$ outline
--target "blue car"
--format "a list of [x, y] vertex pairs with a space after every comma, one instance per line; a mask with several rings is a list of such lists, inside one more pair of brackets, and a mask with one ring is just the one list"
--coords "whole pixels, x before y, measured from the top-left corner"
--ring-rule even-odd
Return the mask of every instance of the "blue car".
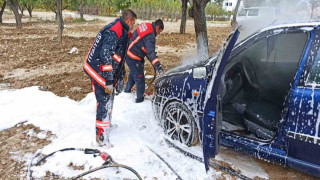
[[311, 22], [313, 23], [286, 24], [269, 27], [259, 31], [240, 42], [236, 43], [239, 35], [238, 29], [232, 32], [219, 52], [209, 59], [190, 65], [182, 66], [172, 70], [156, 81], [156, 94], [153, 99], [153, 109], [156, 119], [163, 128], [167, 137], [180, 142], [191, 147], [199, 142], [202, 144], [205, 166], [207, 170], [209, 158], [214, 158], [218, 151], [220, 145], [238, 150], [262, 159], [286, 166], [320, 177], [320, 62], [320, 22]]

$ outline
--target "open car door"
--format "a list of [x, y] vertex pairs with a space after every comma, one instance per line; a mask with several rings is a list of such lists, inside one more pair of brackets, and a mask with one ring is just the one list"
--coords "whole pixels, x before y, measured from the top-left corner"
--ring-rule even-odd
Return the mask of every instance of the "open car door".
[[222, 120], [222, 116], [221, 97], [219, 95], [218, 91], [221, 80], [221, 77], [232, 50], [238, 38], [239, 34], [238, 28], [231, 33], [227, 39], [224, 45], [221, 49], [218, 56], [217, 60], [214, 66], [209, 74], [210, 78], [208, 84], [204, 104], [204, 110], [202, 128], [202, 136], [203, 152], [205, 167], [207, 171], [209, 169], [208, 162], [209, 158], [214, 158], [218, 152], [219, 134], [221, 128]]

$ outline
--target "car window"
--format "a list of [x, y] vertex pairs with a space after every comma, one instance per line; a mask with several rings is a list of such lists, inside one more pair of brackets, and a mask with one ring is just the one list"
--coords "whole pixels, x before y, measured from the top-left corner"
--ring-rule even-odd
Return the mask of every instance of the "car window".
[[239, 16], [246, 16], [247, 15], [247, 11], [249, 11], [245, 9], [241, 11], [238, 15]]
[[307, 84], [320, 84], [320, 48], [319, 48], [315, 59], [314, 64], [311, 69], [310, 73], [307, 79]]
[[243, 51], [234, 57], [234, 60], [242, 62], [244, 69], [250, 71], [250, 69], [254, 71], [254, 75], [251, 75], [251, 80], [256, 81], [256, 85], [259, 87], [259, 96], [263, 99], [276, 103], [281, 107], [285, 97], [297, 71], [299, 63], [308, 38], [308, 33], [288, 33], [286, 34], [281, 34], [264, 37], [250, 46], [248, 47], [244, 47]]
[[268, 39], [269, 53], [268, 62], [291, 62], [298, 63], [301, 58], [303, 49], [304, 49], [306, 41], [308, 37], [309, 36], [305, 33], [293, 33], [289, 34], [283, 34], [272, 36], [272, 37]]
[[267, 43], [266, 39], [262, 39], [251, 46], [240, 54], [240, 56], [250, 59], [254, 59], [253, 61], [257, 62], [266, 61], [267, 59]]
[[250, 9], [248, 13], [248, 16], [258, 16], [259, 12], [259, 9]]

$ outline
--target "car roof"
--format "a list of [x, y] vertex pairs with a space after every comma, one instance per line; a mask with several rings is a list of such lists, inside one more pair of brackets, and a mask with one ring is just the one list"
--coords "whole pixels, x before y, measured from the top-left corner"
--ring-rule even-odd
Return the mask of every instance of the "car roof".
[[254, 9], [279, 9], [281, 8], [271, 7], [251, 7], [247, 8], [242, 8], [247, 10]]
[[320, 26], [320, 22], [318, 21], [302, 22], [281, 22], [281, 20], [274, 22], [273, 24], [267, 27], [261, 29], [256, 32], [262, 32], [274, 29], [282, 28], [297, 27], [313, 27]]
[[244, 39], [241, 41], [236, 43], [235, 47], [241, 46], [241, 45], [245, 43], [249, 40], [262, 33], [266, 31], [273, 30], [296, 27], [305, 28], [312, 27], [312, 29], [315, 27], [320, 26], [320, 22], [319, 21], [301, 22], [289, 22], [283, 23], [280, 21], [278, 21], [267, 27], [263, 28], [248, 36]]

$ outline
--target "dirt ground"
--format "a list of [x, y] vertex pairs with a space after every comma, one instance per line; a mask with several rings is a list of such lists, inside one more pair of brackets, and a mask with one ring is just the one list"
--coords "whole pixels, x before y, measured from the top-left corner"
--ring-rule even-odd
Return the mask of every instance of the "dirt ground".
[[[0, 87], [16, 89], [32, 86], [39, 86], [40, 89], [51, 91], [59, 96], [67, 96], [77, 101], [83, 99], [86, 95], [92, 91], [89, 78], [83, 71], [82, 66], [89, 49], [94, 40], [95, 36], [100, 29], [110, 21], [102, 20], [78, 23], [72, 22], [65, 22], [65, 27], [62, 45], [56, 42], [57, 25], [49, 20], [45, 20], [38, 18], [29, 19], [24, 16], [23, 23], [23, 29], [19, 30], [15, 29], [15, 24], [9, 23], [0, 24]], [[25, 162], [15, 159], [14, 153], [21, 154], [35, 153], [37, 149], [41, 148], [51, 142], [28, 134], [28, 131], [41, 132], [40, 129], [31, 125], [19, 124], [12, 128], [6, 130], [0, 131], [0, 179], [8, 179], [9, 176], [13, 179], [25, 179], [26, 171]], [[165, 71], [183, 63], [184, 59], [189, 58], [196, 52], [195, 36], [193, 24], [188, 22], [187, 33], [183, 35], [179, 34], [179, 23], [166, 22], [164, 32], [157, 37], [157, 52]], [[314, 179], [312, 177], [294, 170], [276, 165], [274, 165], [257, 160], [269, 175], [271, 179]], [[209, 46], [211, 54], [219, 49], [222, 43], [230, 32], [231, 28], [226, 25], [209, 25], [208, 30]], [[153, 69], [149, 62], [146, 62], [146, 75], [153, 75]], [[6, 10], [3, 19], [13, 19], [13, 15]], [[74, 46], [78, 49], [78, 53], [67, 54]], [[49, 132], [45, 132], [49, 137], [53, 135]], [[235, 157], [237, 153], [233, 153]]]

